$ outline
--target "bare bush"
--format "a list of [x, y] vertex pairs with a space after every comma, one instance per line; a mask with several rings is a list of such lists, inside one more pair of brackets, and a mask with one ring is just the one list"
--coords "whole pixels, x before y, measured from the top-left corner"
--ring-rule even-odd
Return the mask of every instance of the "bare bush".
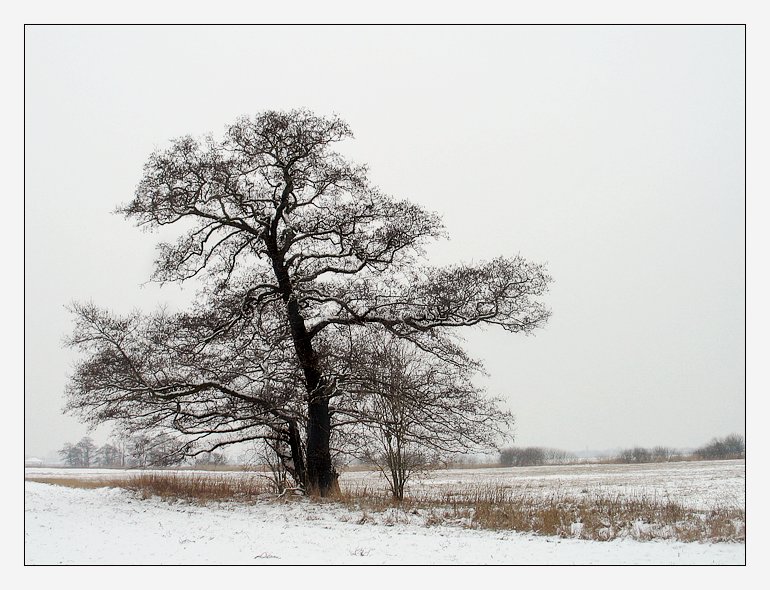
[[672, 448], [663, 446], [657, 446], [652, 449], [651, 454], [652, 461], [657, 462], [666, 462], [671, 460], [679, 455], [678, 451]]
[[473, 385], [472, 379], [481, 367], [458, 350], [442, 358], [427, 354], [418, 347], [392, 337], [383, 331], [369, 332], [367, 339], [358, 339], [350, 349], [352, 356], [344, 387], [359, 397], [353, 409], [340, 414], [359, 425], [362, 436], [358, 456], [378, 467], [388, 481], [394, 498], [403, 501], [405, 486], [414, 475], [440, 463], [440, 458], [453, 454], [495, 449], [496, 440], [504, 436], [513, 419], [511, 415], [499, 408], [499, 400], [485, 395], [484, 391]]
[[576, 461], [576, 457], [572, 454], [562, 450], [540, 447], [511, 447], [502, 450], [500, 454], [500, 464], [504, 466], [520, 467], [525, 466], [555, 465], [566, 464]]
[[694, 454], [699, 458], [704, 459], [718, 459], [745, 458], [745, 440], [743, 436], [738, 434], [732, 434], [720, 439], [716, 438], [707, 444], [697, 449]]
[[653, 455], [648, 449], [641, 447], [636, 447], [628, 449], [622, 451], [619, 456], [619, 462], [626, 463], [648, 463], [652, 461]]

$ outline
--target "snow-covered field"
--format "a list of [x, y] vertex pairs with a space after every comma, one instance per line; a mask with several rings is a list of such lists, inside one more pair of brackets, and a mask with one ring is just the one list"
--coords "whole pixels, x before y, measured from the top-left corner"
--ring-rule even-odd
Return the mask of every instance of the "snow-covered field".
[[[634, 465], [589, 464], [512, 468], [456, 469], [435, 471], [412, 487], [410, 492], [439, 497], [449, 494], [462, 494], [479, 486], [498, 485], [509, 487], [523, 495], [559, 495], [577, 497], [586, 493], [611, 496], [654, 498], [660, 500], [672, 500], [682, 505], [694, 508], [710, 508], [716, 506], [726, 506], [745, 509], [745, 460], [638, 464]], [[342, 485], [350, 488], [385, 486], [373, 472], [349, 472], [342, 475]]]
[[[685, 506], [707, 509], [717, 505], [745, 509], [745, 460], [727, 460], [720, 461], [678, 462], [631, 465], [611, 464], [588, 464], [510, 468], [479, 468], [435, 470], [408, 486], [408, 494], [438, 498], [451, 494], [463, 494], [481, 486], [498, 485], [508, 487], [523, 495], [561, 495], [577, 497], [585, 493], [630, 497], [645, 497], [663, 500], [670, 499]], [[25, 468], [26, 477], [43, 478], [71, 477], [91, 479], [112, 479], [139, 474], [142, 470], [96, 469]], [[387, 489], [387, 484], [379, 473], [371, 471], [345, 471], [340, 478], [340, 485], [346, 489]], [[239, 471], [195, 471], [199, 475], [209, 475], [213, 477], [243, 477], [249, 474]]]
[[732, 543], [713, 544], [621, 541], [599, 542], [544, 537], [506, 532], [477, 531], [448, 526], [424, 527], [420, 522], [392, 524], [365, 522], [362, 514], [341, 507], [304, 501], [259, 503], [252, 505], [214, 505], [204, 506], [137, 499], [124, 490], [103, 488], [88, 490], [26, 482], [25, 563], [34, 564], [490, 564], [744, 564], [744, 545]]
[[[548, 537], [510, 532], [471, 530], [455, 526], [425, 526], [424, 517], [402, 511], [369, 514], [337, 505], [316, 503], [301, 499], [288, 502], [268, 500], [250, 504], [210, 504], [205, 506], [140, 499], [121, 489], [77, 489], [27, 481], [25, 485], [25, 563], [36, 564], [745, 564], [745, 545], [740, 543], [695, 543], [619, 540], [604, 542]], [[482, 482], [513, 486], [525, 493], [607, 493], [667, 497], [699, 507], [721, 504], [744, 507], [745, 467], [743, 460], [635, 466], [612, 465], [502, 469], [441, 470], [412, 490], [439, 494], [466, 489]], [[27, 477], [115, 477], [125, 473], [114, 470], [73, 470], [26, 468]], [[342, 475], [342, 487], [379, 486], [377, 476], [368, 472], [349, 472]], [[216, 476], [243, 477], [239, 472], [216, 472]]]

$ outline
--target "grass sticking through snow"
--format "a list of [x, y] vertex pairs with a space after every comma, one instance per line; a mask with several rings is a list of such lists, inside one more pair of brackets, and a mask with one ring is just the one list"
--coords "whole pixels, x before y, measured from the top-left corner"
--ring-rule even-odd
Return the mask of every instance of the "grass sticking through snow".
[[[436, 496], [425, 493], [407, 498], [397, 504], [388, 493], [364, 487], [344, 490], [330, 498], [311, 498], [316, 502], [341, 504], [364, 515], [352, 522], [388, 525], [419, 522], [426, 526], [451, 525], [478, 529], [501, 530], [602, 541], [624, 538], [640, 540], [669, 539], [688, 542], [745, 542], [745, 510], [724, 505], [707, 510], [687, 508], [671, 500], [603, 495], [599, 493], [584, 493], [578, 497], [556, 494], [542, 496], [521, 494], [504, 485], [483, 484]], [[231, 477], [219, 475], [157, 471], [142, 473], [122, 479], [26, 478], [31, 481], [82, 488], [117, 487], [132, 490], [144, 498], [156, 496], [169, 501], [183, 500], [200, 504], [225, 501], [251, 502], [276, 496], [268, 478], [253, 474]], [[283, 495], [279, 501], [291, 501], [292, 495]]]

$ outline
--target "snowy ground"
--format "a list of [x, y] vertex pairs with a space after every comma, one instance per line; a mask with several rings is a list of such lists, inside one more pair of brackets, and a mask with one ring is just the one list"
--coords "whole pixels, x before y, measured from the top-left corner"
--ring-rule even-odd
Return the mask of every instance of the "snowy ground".
[[362, 522], [364, 515], [339, 507], [302, 501], [263, 502], [252, 505], [211, 505], [203, 507], [182, 503], [171, 504], [157, 500], [139, 500], [124, 490], [103, 488], [88, 490], [26, 482], [25, 562], [31, 564], [443, 564], [744, 564], [744, 545], [735, 543], [705, 544], [694, 543], [617, 541], [599, 542], [543, 537], [506, 532], [477, 531], [448, 526], [426, 528], [418, 523], [381, 524]]
[[[518, 533], [470, 530], [454, 526], [425, 527], [422, 517], [401, 511], [372, 515], [329, 504], [320, 504], [304, 500], [258, 502], [252, 505], [214, 504], [204, 506], [139, 499], [122, 489], [77, 489], [25, 481], [25, 564], [552, 564], [745, 564], [745, 544], [736, 543], [712, 544], [621, 540], [602, 542], [546, 537]], [[650, 469], [637, 477], [638, 470], [628, 470], [625, 489], [617, 466], [598, 466], [606, 470], [541, 468], [512, 470], [530, 492], [552, 488], [584, 490], [591, 480], [591, 486], [613, 486], [633, 493], [674, 494], [700, 505], [727, 500], [743, 506], [744, 462], [722, 462], [692, 465], [679, 473], [681, 463]], [[512, 483], [511, 470], [473, 470], [440, 471], [422, 486], [453, 486], [455, 490], [484, 478], [499, 478]], [[371, 473], [345, 473], [342, 484], [350, 486], [376, 481]], [[63, 475], [62, 470], [26, 469], [27, 476]], [[80, 473], [83, 477], [115, 476], [90, 470]], [[65, 470], [67, 477], [81, 472]], [[663, 468], [674, 465], [674, 473]]]

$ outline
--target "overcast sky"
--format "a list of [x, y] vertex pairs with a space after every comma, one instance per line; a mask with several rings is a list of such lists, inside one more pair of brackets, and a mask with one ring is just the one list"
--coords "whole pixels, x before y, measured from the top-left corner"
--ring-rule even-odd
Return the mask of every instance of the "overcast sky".
[[[183, 305], [195, 291], [148, 285], [157, 236], [143, 233], [111, 211], [131, 198], [149, 152], [181, 134], [219, 133], [238, 116], [268, 109], [308, 108], [319, 114], [337, 113], [351, 125], [357, 138], [343, 146], [348, 157], [370, 165], [371, 179], [385, 191], [441, 213], [451, 238], [428, 249], [431, 264], [518, 254], [547, 265], [555, 281], [546, 300], [554, 314], [546, 328], [526, 337], [492, 329], [466, 332], [468, 349], [487, 364], [489, 392], [501, 395], [517, 418], [517, 444], [553, 446], [575, 451], [643, 445], [697, 446], [715, 436], [744, 431], [744, 27], [539, 27], [322, 28], [274, 27], [28, 27], [26, 33], [25, 356], [25, 454], [41, 456], [87, 434], [84, 426], [61, 414], [64, 387], [75, 356], [60, 344], [73, 325], [65, 306], [73, 300], [90, 300], [118, 311]], [[109, 428], [96, 431], [97, 443], [107, 439]]]

